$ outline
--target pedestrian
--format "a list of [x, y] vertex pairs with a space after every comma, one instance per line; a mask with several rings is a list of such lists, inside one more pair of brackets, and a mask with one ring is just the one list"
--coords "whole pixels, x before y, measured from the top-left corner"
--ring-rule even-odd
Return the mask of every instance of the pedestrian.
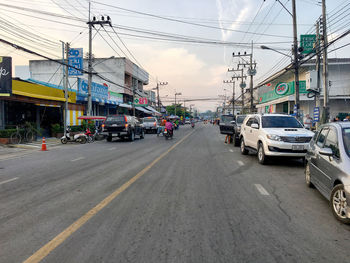
[[312, 119], [309, 114], [306, 114], [304, 121], [304, 127], [309, 130], [311, 129], [312, 123]]
[[342, 120], [345, 122], [349, 122], [350, 120], [350, 115], [347, 115], [345, 119]]

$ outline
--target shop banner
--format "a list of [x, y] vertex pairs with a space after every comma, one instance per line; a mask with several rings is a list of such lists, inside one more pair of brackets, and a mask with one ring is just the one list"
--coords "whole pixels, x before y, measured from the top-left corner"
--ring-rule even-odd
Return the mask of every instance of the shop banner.
[[69, 67], [68, 68], [68, 75], [70, 76], [74, 76], [83, 75], [83, 71], [82, 73], [83, 67], [83, 48], [72, 48], [69, 50], [68, 59], [68, 63], [69, 65], [74, 67], [75, 68]]
[[148, 106], [148, 99], [145, 97], [141, 97], [139, 98], [135, 98], [134, 102], [135, 106], [144, 106], [144, 107]]
[[[92, 100], [100, 99], [101, 100], [108, 100], [108, 87], [103, 85], [99, 84], [93, 82], [91, 88], [91, 92]], [[78, 99], [80, 100], [84, 100], [84, 98], [88, 96], [88, 81], [84, 79], [78, 78]]]
[[1, 57], [0, 55], [0, 96], [10, 96], [12, 93], [12, 58], [10, 57]]
[[123, 96], [122, 94], [110, 91], [107, 93], [109, 94], [109, 98], [108, 99], [112, 101], [116, 101], [118, 103], [123, 103]]

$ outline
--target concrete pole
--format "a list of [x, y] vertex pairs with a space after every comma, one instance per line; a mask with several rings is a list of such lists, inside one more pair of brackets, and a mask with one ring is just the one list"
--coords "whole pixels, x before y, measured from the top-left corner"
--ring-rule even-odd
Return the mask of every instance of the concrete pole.
[[175, 93], [175, 101], [174, 114], [176, 117], [176, 99], [177, 93]]
[[[68, 84], [69, 86], [68, 77], [68, 66], [65, 66], [65, 77], [64, 81], [65, 97], [65, 101], [64, 124], [64, 135], [66, 135], [67, 124], [68, 118]], [[70, 46], [69, 43], [66, 43], [66, 61], [65, 59], [66, 65], [68, 65], [68, 59]]]
[[232, 111], [233, 109], [232, 115], [234, 115], [234, 111], [235, 107], [234, 109], [235, 101], [235, 81], [232, 82], [233, 86], [232, 89], [233, 87], [232, 96]]
[[[321, 77], [320, 66], [320, 53], [319, 55], [320, 47], [320, 39], [319, 28], [320, 24], [318, 20], [316, 23], [316, 63], [317, 78], [316, 81], [316, 87], [319, 92], [320, 90]], [[315, 107], [320, 107], [320, 95], [321, 94], [317, 93], [315, 95]], [[319, 126], [319, 122], [316, 122], [316, 130]]]
[[299, 113], [300, 102], [299, 87], [299, 71], [298, 52], [298, 47], [297, 28], [296, 9], [296, 5], [295, 0], [292, 0], [292, 7], [293, 27], [293, 49], [294, 57], [295, 81], [295, 105], [297, 105], [297, 112], [296, 116], [298, 120], [300, 118]]
[[253, 55], [253, 41], [251, 42], [251, 46], [250, 63], [250, 72], [251, 70], [250, 75], [250, 113], [253, 113], [254, 109], [253, 94], [253, 73], [252, 75], [253, 67], [253, 59], [252, 61]]
[[328, 68], [327, 49], [328, 41], [327, 37], [326, 10], [326, 5], [325, 0], [322, 0], [322, 16], [323, 36], [323, 89], [324, 95], [323, 116], [323, 123], [327, 123], [329, 120], [329, 101], [328, 82]]
[[88, 64], [88, 103], [87, 116], [91, 116], [92, 108], [92, 96], [91, 92], [92, 80], [92, 26], [90, 14], [91, 6], [90, 0], [89, 2], [89, 24], [88, 22], [89, 30], [89, 45]]

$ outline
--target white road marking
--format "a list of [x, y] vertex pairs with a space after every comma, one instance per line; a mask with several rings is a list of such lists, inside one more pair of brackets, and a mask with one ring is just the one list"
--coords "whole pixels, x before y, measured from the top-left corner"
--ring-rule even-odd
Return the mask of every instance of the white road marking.
[[258, 184], [254, 184], [257, 189], [260, 193], [262, 195], [269, 195], [269, 194], [262, 185]]
[[117, 148], [115, 147], [111, 147], [113, 148], [109, 148], [108, 150], [115, 150]]
[[70, 160], [72, 161], [71, 162], [79, 161], [80, 160], [85, 159], [85, 157], [79, 157], [75, 159]]
[[235, 152], [231, 149], [228, 151], [233, 152]]
[[240, 160], [236, 162], [241, 166], [244, 166], [244, 162]]
[[18, 177], [17, 177], [10, 179], [0, 182], [0, 185], [10, 182], [14, 181], [18, 179]]

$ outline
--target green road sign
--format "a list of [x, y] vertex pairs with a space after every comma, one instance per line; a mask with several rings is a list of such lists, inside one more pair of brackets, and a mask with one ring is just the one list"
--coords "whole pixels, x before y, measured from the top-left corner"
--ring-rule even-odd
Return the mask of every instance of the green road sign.
[[301, 46], [303, 49], [302, 53], [304, 54], [315, 53], [315, 51], [313, 49], [316, 42], [316, 35], [301, 35], [300, 38], [300, 42]]

